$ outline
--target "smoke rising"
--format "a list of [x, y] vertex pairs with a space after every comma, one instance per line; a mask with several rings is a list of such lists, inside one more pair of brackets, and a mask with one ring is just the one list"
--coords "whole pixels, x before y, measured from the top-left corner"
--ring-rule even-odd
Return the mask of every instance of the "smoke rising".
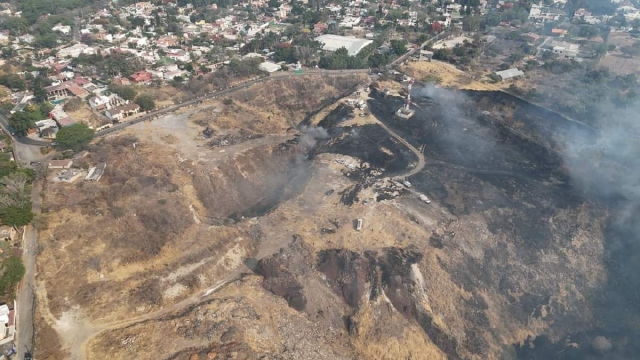
[[312, 148], [316, 145], [317, 141], [320, 140], [329, 138], [329, 134], [326, 129], [321, 127], [309, 126], [304, 126], [299, 129], [302, 134], [298, 142], [308, 150]]
[[[601, 111], [607, 117], [600, 120], [596, 129], [557, 116], [552, 119], [538, 118], [539, 123], [527, 123], [525, 129], [549, 140], [563, 165], [571, 185], [581, 194], [586, 205], [605, 208], [608, 214], [603, 241], [605, 252], [602, 260], [608, 279], [589, 301], [595, 319], [592, 326], [570, 336], [571, 342], [579, 343], [579, 347], [568, 349], [569, 339], [551, 342], [543, 336], [535, 341], [535, 348], [518, 349], [518, 357], [530, 359], [568, 358], [593, 359], [635, 359], [640, 351], [640, 344], [627, 340], [640, 335], [640, 328], [636, 321], [640, 316], [640, 135], [640, 106], [625, 109], [606, 109]], [[463, 93], [431, 86], [414, 89], [412, 97], [430, 99], [444, 110], [438, 125], [447, 128], [447, 121], [455, 117], [458, 124], [471, 128], [478, 123], [478, 119], [468, 114], [470, 98]], [[470, 149], [469, 144], [473, 143], [474, 152], [467, 151], [462, 155], [470, 159], [500, 159], [505, 156], [499, 138], [479, 137], [458, 132], [449, 137], [446, 130], [440, 130], [439, 138], [444, 139], [455, 149]], [[529, 107], [514, 100], [521, 112], [533, 111], [534, 106]], [[522, 113], [515, 112], [513, 121], [518, 122]], [[480, 144], [482, 151], [474, 151]], [[545, 112], [536, 110], [537, 116]], [[552, 122], [551, 130], [545, 126]]]

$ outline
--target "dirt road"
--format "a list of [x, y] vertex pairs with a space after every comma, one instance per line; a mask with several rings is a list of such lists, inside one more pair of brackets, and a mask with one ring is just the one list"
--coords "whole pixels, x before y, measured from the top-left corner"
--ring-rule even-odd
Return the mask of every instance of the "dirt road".
[[416, 148], [403, 138], [394, 132], [383, 123], [380, 121], [377, 123], [391, 135], [391, 136], [404, 145], [412, 152], [415, 154], [418, 159], [418, 162], [415, 167], [406, 171], [405, 173], [396, 176], [394, 177], [406, 178], [410, 177], [420, 172], [425, 166], [425, 162], [424, 155]]
[[[38, 234], [36, 229], [29, 224], [26, 228], [23, 239], [23, 254], [22, 258], [25, 269], [25, 274], [21, 283], [18, 296], [17, 333], [16, 339], [17, 355], [17, 359], [23, 359], [27, 349], [31, 350], [33, 346], [34, 334], [34, 323], [35, 301], [34, 293], [35, 285], [35, 273], [37, 249], [37, 240]], [[32, 211], [36, 214], [40, 212], [40, 186], [38, 182], [33, 185], [32, 198]]]
[[323, 76], [341, 74], [351, 74], [366, 73], [368, 69], [338, 70], [318, 70], [312, 69], [300, 74], [293, 72], [277, 73], [268, 77], [261, 77], [248, 80], [230, 88], [218, 91], [212, 92], [204, 96], [161, 109], [153, 111], [145, 115], [128, 122], [122, 123], [96, 133], [95, 137], [105, 136], [110, 133], [118, 131], [141, 122], [151, 120], [165, 114], [170, 113], [185, 107], [198, 104], [208, 99], [228, 95], [232, 93], [271, 79], [279, 79], [291, 77], [315, 75]]

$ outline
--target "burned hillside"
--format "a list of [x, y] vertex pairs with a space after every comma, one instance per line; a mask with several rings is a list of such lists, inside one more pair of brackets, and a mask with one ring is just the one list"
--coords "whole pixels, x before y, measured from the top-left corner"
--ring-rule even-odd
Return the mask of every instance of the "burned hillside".
[[[414, 98], [415, 115], [406, 121], [393, 116], [403, 100], [376, 91], [351, 93], [348, 100], [317, 109], [326, 100], [314, 97], [312, 110], [297, 99], [281, 99], [254, 89], [226, 103], [218, 103], [138, 126], [136, 139], [117, 135], [94, 145], [91, 156], [108, 163], [103, 182], [72, 187], [52, 186], [45, 206], [63, 212], [46, 233], [50, 239], [39, 260], [47, 268], [43, 275], [47, 290], [39, 295], [48, 302], [46, 317], [67, 351], [96, 359], [106, 353], [117, 359], [166, 357], [171, 358], [375, 358], [482, 359], [528, 357], [560, 351], [565, 338], [597, 342], [602, 355], [623, 346], [613, 329], [598, 329], [604, 322], [600, 301], [612, 270], [606, 237], [618, 230], [618, 237], [634, 228], [612, 227], [610, 215], [615, 209], [579, 184], [559, 146], [548, 146], [561, 140], [524, 126], [538, 123], [540, 114], [522, 109], [510, 113], [501, 99], [478, 100], [475, 95], [417, 89]], [[349, 90], [343, 85], [332, 87], [324, 99]], [[209, 143], [233, 135], [239, 141]], [[69, 281], [54, 287], [62, 273]], [[103, 309], [110, 300], [124, 305]], [[325, 80], [309, 89], [327, 87]]]

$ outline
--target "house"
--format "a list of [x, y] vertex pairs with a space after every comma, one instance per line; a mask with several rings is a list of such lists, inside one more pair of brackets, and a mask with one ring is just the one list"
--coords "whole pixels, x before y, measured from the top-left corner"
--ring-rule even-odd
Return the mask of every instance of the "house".
[[70, 158], [66, 160], [50, 160], [48, 164], [48, 169], [68, 169], [72, 167], [73, 162]]
[[113, 84], [115, 85], [126, 86], [131, 85], [131, 81], [128, 78], [124, 77], [114, 77], [112, 81]]
[[513, 68], [505, 70], [496, 72], [496, 76], [497, 74], [503, 81], [524, 75], [524, 72], [516, 68]]
[[540, 36], [534, 33], [530, 32], [529, 33], [523, 34], [521, 37], [523, 40], [529, 43], [535, 43], [540, 37]]
[[53, 179], [54, 182], [61, 182], [72, 183], [79, 179], [82, 175], [82, 174], [81, 170], [77, 169], [67, 169], [62, 171], [55, 177]]
[[328, 29], [328, 24], [319, 22], [315, 24], [314, 23], [314, 27], [313, 32], [317, 34], [321, 34], [327, 31]]
[[281, 66], [276, 64], [272, 62], [265, 62], [267, 61], [263, 62], [258, 66], [260, 70], [270, 73], [276, 72], [280, 70], [281, 70]]
[[89, 104], [92, 109], [99, 112], [102, 111], [107, 110], [120, 105], [123, 105], [124, 101], [114, 94], [108, 96], [101, 95], [99, 96], [95, 96], [89, 99]]
[[71, 31], [71, 27], [69, 26], [63, 25], [59, 23], [52, 28], [52, 31], [57, 32], [59, 32], [65, 35], [68, 35]]
[[105, 116], [113, 121], [118, 122], [130, 116], [138, 113], [140, 109], [139, 105], [134, 103], [131, 103], [115, 107], [106, 111], [105, 112]]
[[163, 76], [164, 80], [170, 81], [177, 77], [180, 77], [185, 73], [181, 70], [177, 69], [175, 70], [169, 70], [165, 72], [164, 72]]
[[148, 72], [143, 70], [135, 73], [130, 76], [131, 79], [133, 83], [147, 85], [151, 83], [153, 76], [152, 74]]
[[431, 61], [434, 54], [434, 52], [426, 50], [420, 50], [419, 61]]
[[64, 58], [68, 57], [75, 58], [82, 54], [91, 55], [95, 54], [95, 50], [87, 45], [82, 43], [78, 43], [68, 47], [58, 50], [56, 57], [59, 58]]
[[190, 62], [190, 58], [189, 53], [181, 49], [171, 49], [166, 51], [166, 57], [176, 61], [186, 62]]
[[99, 181], [102, 176], [103, 175], [106, 168], [106, 163], [101, 163], [95, 167], [91, 167], [89, 170], [88, 174], [85, 178], [84, 180], [87, 181]]
[[17, 232], [13, 227], [7, 226], [0, 226], [0, 240], [9, 241], [11, 241], [16, 234]]
[[567, 34], [568, 34], [568, 30], [565, 29], [555, 28], [551, 30], [551, 35], [556, 36], [563, 36]]
[[342, 20], [339, 25], [342, 28], [352, 28], [360, 23], [361, 18], [357, 17], [345, 16]]
[[349, 56], [354, 56], [358, 54], [362, 49], [372, 43], [374, 41], [365, 39], [361, 39], [354, 37], [341, 36], [337, 35], [326, 34], [318, 36], [315, 40], [323, 44], [323, 50], [333, 52], [341, 48], [346, 48]]
[[58, 126], [55, 120], [47, 119], [45, 120], [41, 120], [34, 123], [37, 129], [38, 133], [41, 138], [55, 139], [58, 130]]
[[58, 127], [54, 127], [52, 128], [48, 128], [43, 130], [39, 132], [39, 136], [42, 138], [52, 140], [56, 138], [58, 130], [59, 130]]
[[74, 81], [66, 81], [57, 85], [53, 85], [45, 88], [47, 95], [47, 101], [53, 101], [63, 99], [76, 96], [85, 99], [90, 93], [80, 85], [79, 85]]
[[565, 58], [572, 59], [576, 58], [579, 52], [580, 44], [574, 44], [562, 41], [553, 41], [551, 45], [552, 45], [551, 51], [556, 54], [560, 56]]
[[4, 324], [4, 328], [0, 327], [3, 330], [0, 330], [0, 346], [14, 341], [16, 330], [15, 318], [16, 314], [17, 304], [14, 300], [13, 309], [10, 309], [8, 305], [4, 304], [0, 305], [0, 323]]
[[59, 127], [63, 127], [68, 126], [75, 124], [75, 123], [67, 113], [63, 110], [61, 105], [59, 104], [53, 108], [49, 114], [49, 115], [51, 119], [55, 120]]

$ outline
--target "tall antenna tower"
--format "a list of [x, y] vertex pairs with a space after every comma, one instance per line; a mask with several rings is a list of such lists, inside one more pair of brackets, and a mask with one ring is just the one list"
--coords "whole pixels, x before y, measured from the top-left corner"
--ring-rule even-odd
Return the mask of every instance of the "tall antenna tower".
[[402, 119], [407, 120], [412, 117], [415, 113], [415, 111], [410, 108], [411, 102], [411, 91], [414, 81], [413, 77], [408, 79], [407, 90], [407, 94], [406, 98], [405, 103], [401, 108], [397, 110], [396, 115], [398, 117]]

